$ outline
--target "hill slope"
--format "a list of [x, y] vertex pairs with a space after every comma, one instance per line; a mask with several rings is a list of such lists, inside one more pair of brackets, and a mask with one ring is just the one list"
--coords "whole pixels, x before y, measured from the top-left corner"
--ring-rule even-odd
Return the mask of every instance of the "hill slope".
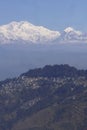
[[77, 70], [76, 68], [68, 66], [69, 65], [55, 65], [53, 66], [45, 66], [45, 67], [41, 69], [41, 68], [33, 70], [28, 71], [27, 73], [23, 74], [17, 78], [12, 79], [8, 79], [4, 81], [0, 82], [0, 130], [68, 130], [86, 130], [87, 128], [87, 115], [86, 117], [87, 111], [87, 77], [86, 75], [87, 71], [83, 70]]

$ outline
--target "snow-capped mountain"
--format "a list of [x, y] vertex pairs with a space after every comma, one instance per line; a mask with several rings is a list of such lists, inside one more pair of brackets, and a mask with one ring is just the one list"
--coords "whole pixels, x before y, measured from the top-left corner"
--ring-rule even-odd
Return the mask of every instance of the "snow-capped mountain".
[[30, 43], [30, 42], [33, 43], [42, 43], [51, 41], [59, 37], [60, 35], [61, 34], [57, 31], [52, 31], [48, 29], [41, 26], [36, 26], [26, 21], [22, 21], [20, 22], [11, 22], [11, 23], [6, 25], [0, 26], [0, 43], [9, 43], [17, 41], [22, 41]]
[[74, 43], [79, 42], [83, 42], [87, 43], [87, 36], [86, 34], [81, 32], [81, 31], [76, 30], [71, 27], [66, 28], [63, 32], [60, 33], [59, 31], [53, 31], [46, 28], [42, 26], [36, 26], [26, 21], [23, 21], [19, 22], [12, 22], [6, 25], [4, 25], [0, 26], [0, 44], [14, 43], [18, 42], [29, 43], [54, 43], [55, 40], [58, 43], [70, 43], [70, 42]]
[[60, 38], [58, 39], [60, 42], [69, 43], [71, 42], [74, 43], [87, 42], [87, 35], [86, 34], [81, 32], [82, 31], [75, 30], [74, 28], [70, 27], [69, 27], [65, 29], [61, 34]]

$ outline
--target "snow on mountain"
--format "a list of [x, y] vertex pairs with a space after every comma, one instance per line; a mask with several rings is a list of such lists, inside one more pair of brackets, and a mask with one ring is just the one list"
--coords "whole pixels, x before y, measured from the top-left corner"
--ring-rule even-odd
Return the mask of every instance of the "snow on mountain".
[[86, 34], [81, 32], [82, 31], [75, 30], [74, 28], [70, 27], [66, 28], [61, 34], [60, 39], [59, 37], [60, 42], [68, 43], [72, 42], [73, 43], [77, 43], [78, 41], [78, 43], [82, 42], [86, 42], [87, 44], [87, 35]]
[[70, 43], [70, 42], [74, 43], [79, 42], [83, 42], [87, 43], [87, 34], [85, 34], [80, 31], [73, 29], [75, 28], [70, 27], [66, 28], [61, 34], [59, 31], [53, 31], [46, 28], [42, 26], [36, 26], [26, 21], [23, 21], [19, 22], [12, 22], [6, 25], [4, 25], [0, 26], [0, 44], [14, 43], [18, 42], [29, 43], [51, 43], [55, 41], [58, 43]]
[[0, 26], [0, 43], [8, 43], [16, 41], [21, 41], [35, 43], [41, 43], [48, 42], [54, 40], [60, 36], [60, 33], [57, 31], [52, 31], [48, 29], [41, 26], [36, 26], [26, 21], [23, 21], [19, 22], [12, 22], [9, 24]]
[[73, 32], [74, 33], [78, 35], [82, 35], [82, 32], [80, 31], [78, 31], [70, 27], [69, 27], [65, 29], [64, 32], [69, 33]]

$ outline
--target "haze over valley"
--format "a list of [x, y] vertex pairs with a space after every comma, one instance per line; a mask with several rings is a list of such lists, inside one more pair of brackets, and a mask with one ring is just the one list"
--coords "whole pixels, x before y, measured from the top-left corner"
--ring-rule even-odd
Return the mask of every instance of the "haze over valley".
[[41, 26], [36, 26], [28, 22], [20, 21], [22, 22], [12, 22], [6, 25], [4, 25], [0, 26], [0, 71], [1, 75], [0, 76], [0, 80], [17, 76], [21, 74], [21, 73], [33, 68], [42, 67], [47, 64], [69, 64], [82, 69], [86, 69], [87, 67], [86, 55], [87, 53], [87, 37], [86, 33], [82, 33], [81, 31], [78, 31], [70, 27], [66, 28], [63, 32], [55, 31], [50, 30]]

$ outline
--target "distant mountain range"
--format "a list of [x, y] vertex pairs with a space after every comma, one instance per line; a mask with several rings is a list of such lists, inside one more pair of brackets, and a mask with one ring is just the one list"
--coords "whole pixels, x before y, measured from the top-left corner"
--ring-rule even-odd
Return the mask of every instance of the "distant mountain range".
[[26, 71], [28, 69], [32, 69], [40, 66], [42, 67], [47, 64], [68, 64], [81, 68], [86, 68], [87, 66], [87, 56], [86, 58], [87, 52], [87, 36], [86, 34], [76, 30], [71, 27], [69, 27], [65, 29], [61, 32], [57, 31], [53, 31], [48, 29], [41, 26], [36, 26], [26, 21], [23, 21], [19, 22], [12, 22], [6, 25], [4, 25], [0, 26], [0, 74], [0, 80], [5, 79], [8, 77], [13, 77], [17, 76], [21, 73]]
[[42, 26], [36, 26], [26, 21], [23, 21], [19, 22], [12, 22], [6, 25], [4, 25], [0, 26], [0, 44], [4, 44], [17, 43], [30, 43], [41, 44], [43, 43], [44, 44], [57, 42], [55, 43], [77, 43], [82, 42], [87, 43], [87, 35], [86, 33], [82, 33], [81, 31], [76, 30], [71, 27], [66, 28], [63, 32], [60, 33], [59, 31], [53, 31], [46, 28]]

